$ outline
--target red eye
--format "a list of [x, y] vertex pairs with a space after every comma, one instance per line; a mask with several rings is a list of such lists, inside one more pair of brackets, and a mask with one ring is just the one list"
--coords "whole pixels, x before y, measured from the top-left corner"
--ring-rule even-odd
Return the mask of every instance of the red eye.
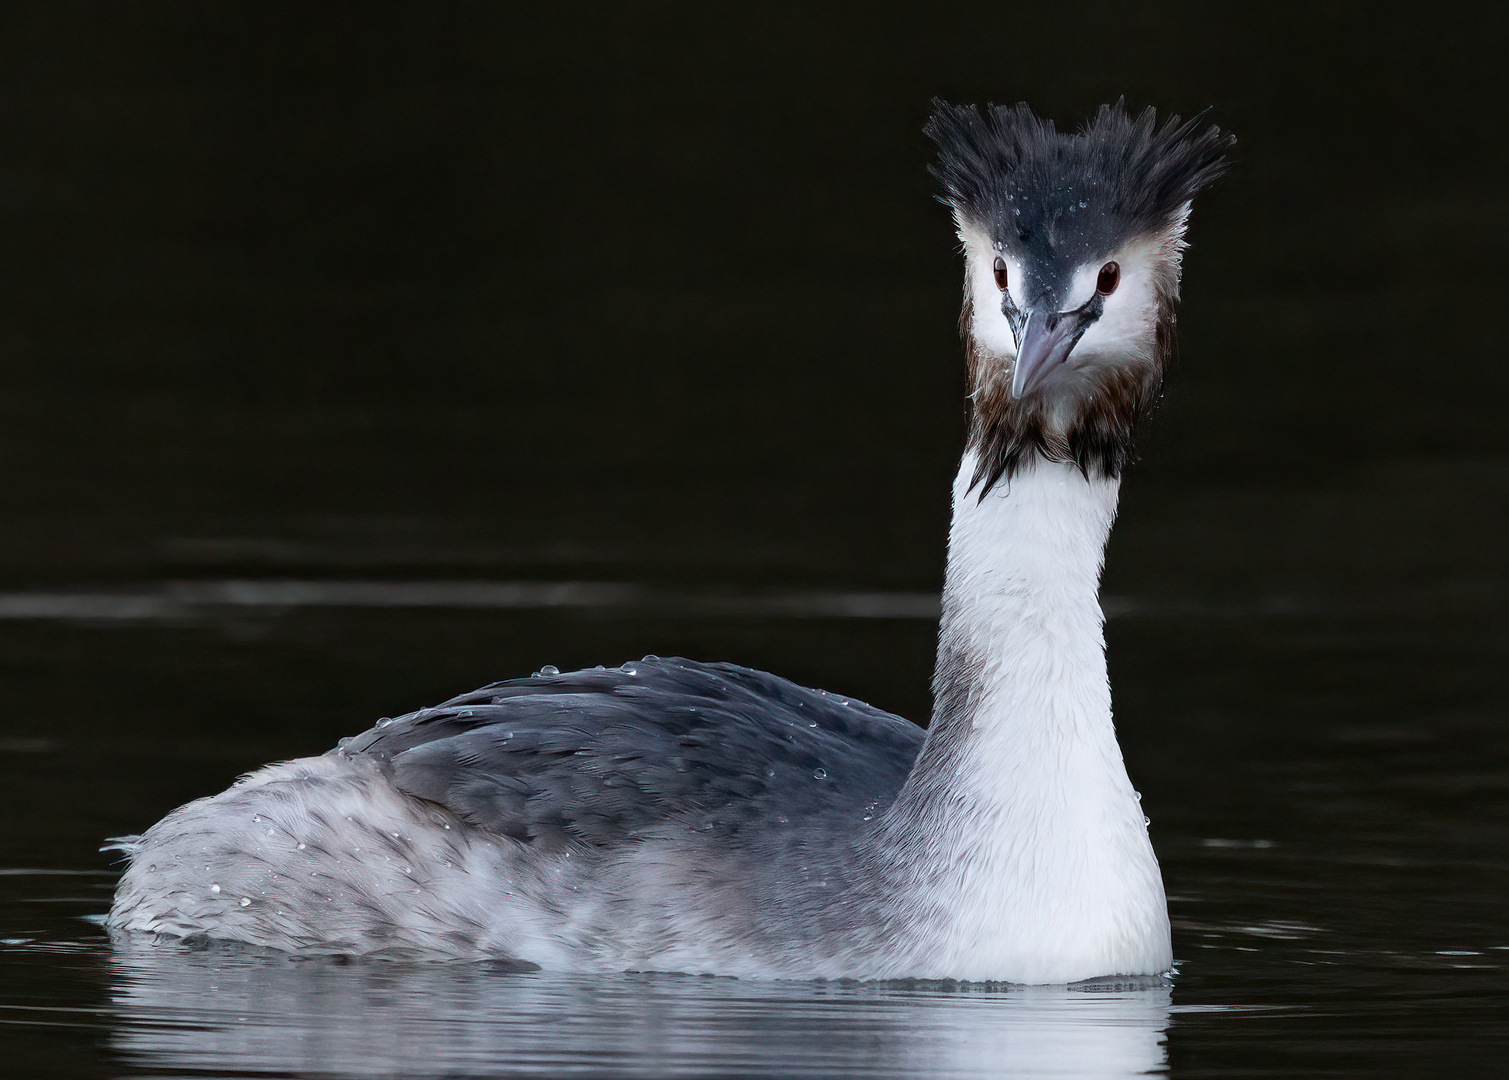
[[1003, 259], [998, 256], [994, 262], [994, 277], [999, 289], [1003, 292], [1007, 291], [1008, 283], [1007, 269]]
[[1096, 285], [1097, 292], [1102, 295], [1110, 295], [1119, 285], [1120, 271], [1119, 264], [1113, 261], [1105, 264], [1099, 272]]

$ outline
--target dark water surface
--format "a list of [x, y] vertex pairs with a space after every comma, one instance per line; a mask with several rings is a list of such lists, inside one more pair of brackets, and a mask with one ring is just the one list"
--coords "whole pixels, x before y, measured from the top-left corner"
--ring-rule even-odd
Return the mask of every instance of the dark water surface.
[[[716, 14], [696, 5], [560, 6], [522, 22], [500, 6], [57, 5], [0, 12], [0, 834], [0, 1074], [49, 1077], [894, 1076], [1499, 1076], [1509, 1050], [1509, 599], [1504, 308], [1509, 220], [1504, 141], [1482, 111], [1500, 99], [1494, 38], [1455, 18], [1274, 10], [1237, 20], [1193, 4], [1075, 9], [964, 6], [766, 7]], [[99, 928], [115, 875], [98, 846], [264, 762], [323, 751], [343, 734], [497, 678], [658, 654], [741, 661], [924, 720], [962, 386], [953, 239], [925, 178], [927, 98], [1027, 100], [1067, 124], [1124, 91], [1133, 103], [1213, 112], [1241, 138], [1238, 168], [1195, 209], [1177, 368], [1125, 490], [1105, 583], [1118, 728], [1167, 878], [1180, 974], [1171, 985], [1084, 990], [759, 983], [650, 974], [591, 979], [444, 964], [332, 963], [222, 952], [113, 947]]]

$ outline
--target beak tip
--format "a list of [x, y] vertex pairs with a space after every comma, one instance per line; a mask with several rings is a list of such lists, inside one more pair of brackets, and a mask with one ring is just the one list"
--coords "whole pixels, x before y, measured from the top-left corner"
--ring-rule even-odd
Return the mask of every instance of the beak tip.
[[1041, 382], [1044, 372], [1040, 370], [1034, 370], [1028, 365], [1023, 365], [1018, 357], [1013, 363], [1009, 391], [1010, 400], [1017, 401], [1022, 400], [1034, 391]]

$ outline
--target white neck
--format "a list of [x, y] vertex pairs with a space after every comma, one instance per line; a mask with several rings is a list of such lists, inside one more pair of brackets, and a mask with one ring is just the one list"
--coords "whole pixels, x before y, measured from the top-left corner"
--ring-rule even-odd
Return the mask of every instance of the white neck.
[[995, 486], [982, 500], [969, 486], [977, 462], [967, 453], [956, 480], [932, 725], [914, 771], [887, 817], [887, 830], [897, 850], [903, 916], [915, 920], [919, 945], [911, 973], [1047, 984], [1101, 976], [1162, 973], [1171, 965], [1168, 922], [1161, 880], [1138, 799], [1127, 776], [1112, 724], [1098, 588], [1104, 549], [1116, 508], [1118, 481], [1086, 478], [1074, 466], [1041, 461]]

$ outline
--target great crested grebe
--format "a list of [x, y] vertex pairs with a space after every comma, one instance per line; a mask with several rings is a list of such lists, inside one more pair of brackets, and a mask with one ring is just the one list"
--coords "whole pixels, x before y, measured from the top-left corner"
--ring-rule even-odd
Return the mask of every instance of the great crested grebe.
[[1169, 925], [1159, 869], [1114, 731], [1097, 587], [1133, 430], [1161, 392], [1191, 197], [1222, 171], [1230, 137], [1213, 128], [1107, 105], [1077, 134], [1061, 134], [1022, 105], [979, 110], [939, 103], [926, 128], [941, 150], [934, 172], [956, 222], [966, 265], [963, 316], [972, 410], [957, 481], [929, 730], [864, 705], [733, 665], [650, 658], [614, 669], [554, 672], [502, 682], [372, 728], [323, 755], [262, 768], [223, 793], [183, 806], [122, 847], [130, 856], [108, 920], [112, 930], [238, 942], [309, 954], [397, 954], [497, 960], [555, 969], [680, 971], [758, 977], [941, 978], [1039, 984], [1164, 973], [1172, 966]]

